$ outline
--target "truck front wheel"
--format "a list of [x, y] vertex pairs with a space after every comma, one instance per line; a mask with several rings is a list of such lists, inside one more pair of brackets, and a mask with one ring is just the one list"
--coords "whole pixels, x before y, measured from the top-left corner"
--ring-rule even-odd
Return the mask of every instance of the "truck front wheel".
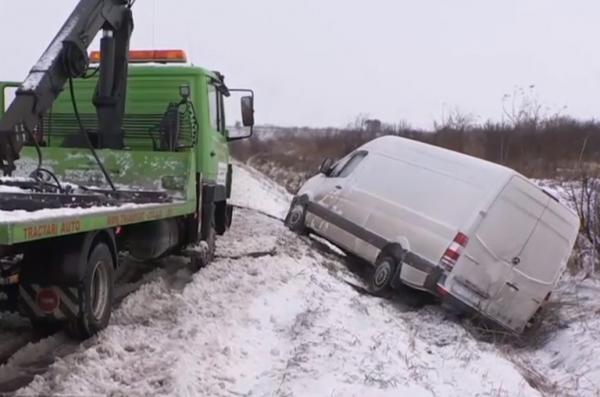
[[79, 314], [72, 322], [69, 328], [77, 337], [84, 338], [88, 338], [105, 328], [108, 324], [111, 315], [114, 292], [114, 265], [110, 249], [105, 243], [97, 243], [89, 256], [85, 269], [84, 277], [78, 289], [79, 301]]

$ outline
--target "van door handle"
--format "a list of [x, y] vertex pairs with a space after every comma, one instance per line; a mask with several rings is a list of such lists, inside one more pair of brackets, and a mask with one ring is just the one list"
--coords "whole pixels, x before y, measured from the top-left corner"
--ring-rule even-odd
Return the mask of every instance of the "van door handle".
[[335, 185], [335, 188], [339, 190], [343, 189], [342, 188], [342, 186], [340, 185]]

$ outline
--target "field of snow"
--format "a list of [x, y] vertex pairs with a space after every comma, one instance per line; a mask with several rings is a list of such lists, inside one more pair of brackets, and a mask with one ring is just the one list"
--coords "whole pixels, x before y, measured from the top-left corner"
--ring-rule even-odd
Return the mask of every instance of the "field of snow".
[[217, 260], [194, 275], [187, 269], [184, 258], [169, 258], [151, 266], [157, 267], [121, 287], [123, 299], [113, 314], [109, 327], [97, 336], [79, 345], [60, 332], [12, 351], [30, 333], [27, 322], [17, 316], [3, 315], [0, 324], [0, 354], [6, 361], [0, 368], [0, 393], [16, 391], [16, 395], [141, 396], [476, 396], [600, 395], [600, 339], [593, 336], [600, 327], [600, 282], [589, 279], [582, 282], [565, 277], [553, 299], [554, 311], [532, 344], [524, 347], [509, 343], [492, 343], [476, 338], [436, 304], [414, 305], [404, 291], [389, 299], [375, 298], [348, 284], [362, 285], [361, 277], [351, 271], [345, 258], [314, 239], [299, 238], [285, 229], [279, 220], [284, 216], [290, 199], [288, 193], [255, 171], [239, 165], [235, 170], [234, 203], [237, 207], [232, 231], [218, 241]]

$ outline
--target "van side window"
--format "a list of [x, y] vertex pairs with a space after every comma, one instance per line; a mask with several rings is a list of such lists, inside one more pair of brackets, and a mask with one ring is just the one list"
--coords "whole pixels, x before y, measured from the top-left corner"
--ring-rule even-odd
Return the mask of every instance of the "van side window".
[[367, 155], [367, 152], [361, 151], [353, 155], [345, 164], [341, 170], [337, 174], [331, 176], [342, 178], [346, 177], [351, 174], [354, 169], [358, 166]]

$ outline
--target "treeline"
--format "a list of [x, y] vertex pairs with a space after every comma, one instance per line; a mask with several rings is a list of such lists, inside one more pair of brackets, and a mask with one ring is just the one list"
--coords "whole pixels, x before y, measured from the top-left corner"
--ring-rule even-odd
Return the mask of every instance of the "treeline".
[[509, 122], [476, 124], [470, 122], [468, 118], [454, 115], [435, 125], [434, 131], [426, 131], [412, 128], [405, 123], [393, 125], [370, 119], [358, 119], [345, 129], [334, 129], [259, 127], [253, 138], [234, 145], [234, 155], [240, 160], [250, 163], [286, 185], [292, 191], [306, 176], [313, 174], [324, 157], [339, 158], [366, 142], [382, 135], [396, 135], [428, 143], [464, 153], [511, 167], [528, 176], [538, 178], [575, 177], [582, 167], [594, 171], [600, 161], [600, 123], [595, 121], [580, 121], [567, 117], [554, 117], [541, 120], [533, 117], [520, 119]]

